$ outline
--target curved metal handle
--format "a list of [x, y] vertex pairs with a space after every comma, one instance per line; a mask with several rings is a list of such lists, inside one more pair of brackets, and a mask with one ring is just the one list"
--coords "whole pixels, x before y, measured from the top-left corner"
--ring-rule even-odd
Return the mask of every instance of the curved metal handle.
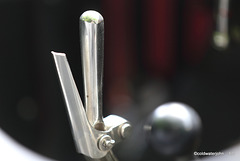
[[104, 127], [102, 111], [102, 90], [103, 82], [102, 84], [103, 76], [103, 69], [104, 47], [104, 24], [103, 17], [98, 12], [89, 10], [83, 13], [80, 18], [80, 35], [82, 59], [83, 69], [84, 84], [85, 94], [85, 101], [86, 113], [89, 121], [92, 126], [96, 129], [100, 130], [104, 130]]

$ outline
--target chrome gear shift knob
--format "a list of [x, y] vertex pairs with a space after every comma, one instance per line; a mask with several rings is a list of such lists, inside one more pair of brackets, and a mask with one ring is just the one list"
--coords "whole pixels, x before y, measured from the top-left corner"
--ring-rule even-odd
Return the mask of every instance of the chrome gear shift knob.
[[201, 132], [201, 121], [199, 116], [194, 109], [187, 105], [182, 103], [174, 102], [170, 102], [172, 103], [167, 103], [160, 106], [155, 109], [149, 119], [148, 124], [144, 127], [147, 132], [147, 138], [151, 147], [162, 156], [171, 157], [177, 157], [181, 156], [192, 155], [194, 150], [195, 150], [199, 143], [199, 139]]

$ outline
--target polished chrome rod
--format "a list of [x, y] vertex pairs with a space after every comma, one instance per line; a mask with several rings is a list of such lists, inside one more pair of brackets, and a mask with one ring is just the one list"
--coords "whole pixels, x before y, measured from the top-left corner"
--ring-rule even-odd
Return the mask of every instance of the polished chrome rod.
[[104, 130], [104, 127], [102, 111], [102, 103], [103, 69], [104, 47], [104, 24], [103, 17], [98, 12], [89, 10], [83, 13], [80, 18], [80, 42], [82, 58], [83, 72], [84, 81], [85, 103], [86, 113], [89, 121], [91, 125], [95, 128], [99, 130]]
[[229, 44], [229, 40], [228, 25], [228, 19], [229, 5], [230, 1], [228, 0], [219, 0], [218, 3], [218, 10], [216, 22], [216, 31], [214, 33], [214, 44], [217, 49], [222, 50], [227, 48]]

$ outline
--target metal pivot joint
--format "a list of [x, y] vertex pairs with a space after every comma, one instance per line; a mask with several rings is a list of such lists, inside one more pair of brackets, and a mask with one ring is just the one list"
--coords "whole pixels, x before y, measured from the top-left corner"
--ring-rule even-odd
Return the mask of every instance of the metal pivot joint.
[[104, 30], [104, 23], [103, 18], [97, 11], [85, 11], [80, 18], [80, 35], [83, 71], [84, 82], [85, 102], [85, 109], [84, 107], [77, 88], [68, 62], [65, 54], [63, 53], [52, 52], [55, 62], [66, 105], [70, 120], [74, 139], [78, 152], [83, 154], [93, 159], [97, 159], [105, 157], [112, 152], [111, 151], [112, 147], [127, 137], [131, 128], [130, 123], [122, 117], [114, 115], [110, 115], [104, 118], [102, 114], [102, 88], [103, 84], [102, 82], [103, 74]]

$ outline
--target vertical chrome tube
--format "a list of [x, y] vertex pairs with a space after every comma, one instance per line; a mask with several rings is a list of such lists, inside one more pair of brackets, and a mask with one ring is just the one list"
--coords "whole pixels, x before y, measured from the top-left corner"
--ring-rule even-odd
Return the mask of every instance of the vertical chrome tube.
[[103, 82], [102, 84], [103, 76], [103, 69], [104, 47], [104, 24], [103, 17], [98, 12], [94, 11], [86, 11], [81, 15], [80, 20], [80, 42], [82, 58], [83, 72], [84, 81], [85, 101], [86, 114], [91, 125], [95, 128], [99, 130], [104, 130], [104, 127], [102, 111], [102, 90]]
[[217, 47], [217, 49], [221, 49], [219, 50], [226, 49], [228, 47], [229, 43], [228, 26], [228, 21], [229, 3], [231, 1], [227, 0], [219, 0], [218, 3], [218, 11], [216, 21], [216, 30], [214, 34], [213, 40], [214, 40], [215, 47]]
[[219, 0], [218, 9], [217, 24], [217, 31], [223, 33], [228, 33], [228, 16], [229, 4], [229, 0]]

